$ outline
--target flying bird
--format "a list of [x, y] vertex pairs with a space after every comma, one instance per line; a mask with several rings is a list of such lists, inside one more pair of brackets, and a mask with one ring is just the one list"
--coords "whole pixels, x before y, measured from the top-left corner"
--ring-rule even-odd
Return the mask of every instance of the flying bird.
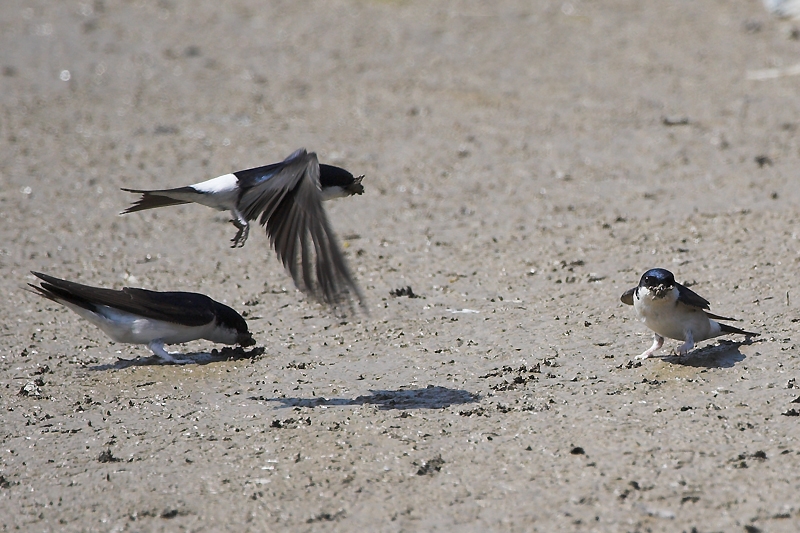
[[741, 334], [749, 337], [760, 335], [718, 322], [737, 320], [709, 313], [710, 303], [686, 287], [676, 282], [672, 273], [665, 269], [655, 268], [644, 273], [640, 280], [639, 285], [626, 291], [621, 297], [621, 302], [634, 307], [637, 316], [655, 334], [652, 346], [635, 359], [646, 359], [662, 347], [665, 337], [685, 341], [677, 349], [678, 355], [685, 355], [694, 348], [696, 342], [727, 334]]
[[121, 189], [143, 195], [121, 215], [148, 209], [194, 202], [231, 213], [231, 221], [238, 230], [232, 241], [232, 247], [242, 247], [247, 239], [251, 221], [258, 219], [258, 223], [265, 228], [272, 247], [300, 290], [330, 305], [336, 305], [348, 296], [356, 299], [364, 306], [363, 296], [350, 271], [322, 206], [323, 200], [363, 193], [362, 176], [356, 178], [345, 169], [319, 163], [316, 154], [300, 148], [282, 162], [223, 175], [197, 184], [171, 189], [153, 190]]
[[137, 288], [124, 288], [120, 290], [97, 288], [56, 278], [42, 273], [31, 272], [42, 281], [40, 286], [29, 284], [39, 295], [67, 307], [99, 328], [116, 342], [148, 345], [151, 351], [163, 361], [170, 363], [181, 363], [189, 361], [175, 359], [164, 347], [165, 344], [177, 344], [199, 339], [231, 345], [252, 346], [255, 342], [243, 317], [233, 309], [202, 294], [185, 292], [158, 292]]

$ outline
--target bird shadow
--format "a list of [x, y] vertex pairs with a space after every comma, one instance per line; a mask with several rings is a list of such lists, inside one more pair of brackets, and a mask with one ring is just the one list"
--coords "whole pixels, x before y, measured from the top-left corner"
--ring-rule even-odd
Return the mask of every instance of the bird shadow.
[[[178, 366], [189, 364], [205, 365], [223, 361], [232, 361], [248, 359], [253, 359], [261, 355], [265, 352], [265, 348], [261, 347], [256, 347], [246, 352], [242, 347], [230, 348], [232, 347], [225, 347], [220, 350], [215, 349], [210, 352], [196, 352], [181, 354], [172, 354], [175, 358], [179, 360]], [[171, 365], [176, 364], [165, 361], [154, 355], [149, 357], [139, 357], [132, 359], [126, 359], [120, 358], [114, 363], [90, 366], [89, 369], [95, 371], [118, 370], [138, 366], [154, 366]]]
[[389, 390], [375, 390], [366, 395], [361, 395], [355, 398], [269, 398], [261, 396], [253, 396], [248, 399], [255, 400], [280, 402], [283, 407], [351, 406], [358, 405], [376, 405], [380, 410], [439, 409], [455, 405], [474, 403], [480, 400], [480, 395], [464, 390], [430, 385], [425, 388]]
[[664, 361], [679, 365], [700, 368], [731, 368], [747, 358], [740, 350], [740, 346], [749, 345], [757, 342], [751, 338], [741, 341], [719, 340], [717, 344], [698, 349], [685, 356], [669, 355], [662, 357]]

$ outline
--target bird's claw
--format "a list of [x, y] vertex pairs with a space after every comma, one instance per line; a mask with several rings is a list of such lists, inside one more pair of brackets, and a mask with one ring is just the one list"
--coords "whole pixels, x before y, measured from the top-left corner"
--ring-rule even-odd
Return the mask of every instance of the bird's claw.
[[231, 240], [232, 243], [231, 248], [239, 248], [243, 247], [248, 237], [249, 233], [249, 225], [243, 224], [234, 218], [231, 222], [238, 230], [235, 236]]

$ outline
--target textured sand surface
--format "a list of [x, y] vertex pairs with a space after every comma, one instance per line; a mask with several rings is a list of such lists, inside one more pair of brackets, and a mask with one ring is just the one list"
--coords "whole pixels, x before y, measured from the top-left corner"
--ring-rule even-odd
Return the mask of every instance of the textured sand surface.
[[[632, 531], [800, 531], [800, 357], [798, 351], [800, 156], [800, 93], [798, 24], [770, 18], [759, 1], [690, 1], [310, 2], [6, 1], [0, 7], [0, 350], [0, 531]], [[296, 291], [258, 229], [241, 250], [227, 247], [235, 231], [225, 215], [197, 205], [117, 216], [135, 197], [118, 189], [179, 186], [278, 160], [303, 146], [365, 178], [366, 194], [326, 204], [329, 214], [372, 313], [342, 320]], [[97, 286], [199, 291], [245, 312], [260, 349], [197, 356], [198, 365], [152, 365], [144, 347], [115, 344], [72, 312], [23, 290], [31, 269]], [[665, 267], [711, 302], [713, 312], [744, 319], [737, 325], [763, 333], [750, 343], [735, 337], [704, 342], [689, 356], [633, 361], [652, 338], [618, 297], [653, 266]], [[198, 341], [176, 349], [205, 353], [220, 346]], [[408, 286], [419, 297], [391, 296], [390, 291]], [[667, 340], [663, 356], [680, 343]]]

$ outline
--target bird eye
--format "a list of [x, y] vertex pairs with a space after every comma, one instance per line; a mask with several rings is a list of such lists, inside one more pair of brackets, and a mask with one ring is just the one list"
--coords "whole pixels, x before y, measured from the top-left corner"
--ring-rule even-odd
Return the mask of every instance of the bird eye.
[[646, 276], [645, 278], [645, 282], [648, 286], [657, 284], [655, 277], [651, 276]]

